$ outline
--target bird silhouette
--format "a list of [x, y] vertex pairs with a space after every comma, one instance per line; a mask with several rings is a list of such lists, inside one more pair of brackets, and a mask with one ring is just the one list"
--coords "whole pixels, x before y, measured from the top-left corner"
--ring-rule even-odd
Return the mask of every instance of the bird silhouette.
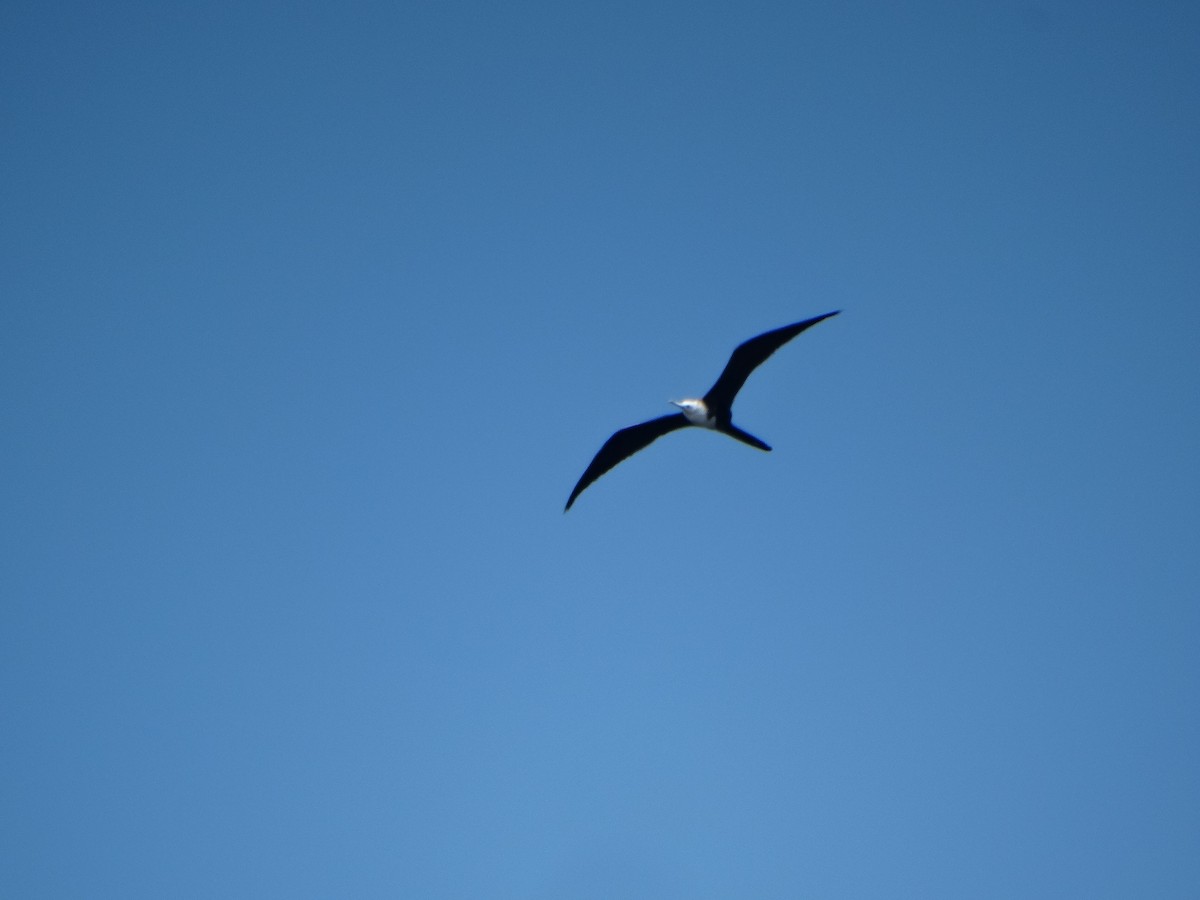
[[579, 495], [590, 485], [618, 464], [665, 434], [689, 426], [705, 427], [726, 434], [762, 451], [770, 451], [771, 447], [758, 438], [732, 424], [732, 403], [751, 373], [783, 345], [813, 325], [838, 314], [838, 310], [766, 332], [747, 340], [736, 347], [720, 376], [703, 398], [670, 401], [682, 411], [660, 417], [618, 430], [608, 439], [595, 456], [573, 489], [564, 509], [569, 510]]

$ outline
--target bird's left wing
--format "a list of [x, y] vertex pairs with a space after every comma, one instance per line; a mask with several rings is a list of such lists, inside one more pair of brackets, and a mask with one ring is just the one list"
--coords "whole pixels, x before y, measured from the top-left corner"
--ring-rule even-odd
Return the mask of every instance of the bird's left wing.
[[619, 430], [608, 439], [590, 463], [571, 493], [564, 510], [569, 510], [579, 494], [600, 477], [621, 462], [665, 434], [688, 425], [688, 419], [681, 413], [667, 415]]

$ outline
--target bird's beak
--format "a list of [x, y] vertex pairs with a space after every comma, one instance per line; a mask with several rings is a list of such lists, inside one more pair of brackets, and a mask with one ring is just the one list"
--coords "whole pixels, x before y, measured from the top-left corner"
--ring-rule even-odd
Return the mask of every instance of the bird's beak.
[[681, 403], [677, 401], [671, 400], [669, 400], [668, 403], [682, 409], [683, 408]]

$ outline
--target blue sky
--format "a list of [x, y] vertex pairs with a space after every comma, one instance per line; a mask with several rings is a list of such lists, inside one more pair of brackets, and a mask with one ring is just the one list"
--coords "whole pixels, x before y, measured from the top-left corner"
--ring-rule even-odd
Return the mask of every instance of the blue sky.
[[[652, 4], [9, 4], [0, 36], [0, 845], [0, 894], [33, 897], [1195, 897], [1200, 891], [1200, 17], [1189, 3]], [[706, 390], [739, 340], [833, 308], [844, 313], [800, 336], [751, 378], [735, 406], [737, 422], [775, 447], [770, 455], [695, 429], [671, 436], [602, 478], [564, 515], [567, 493], [608, 434]]]

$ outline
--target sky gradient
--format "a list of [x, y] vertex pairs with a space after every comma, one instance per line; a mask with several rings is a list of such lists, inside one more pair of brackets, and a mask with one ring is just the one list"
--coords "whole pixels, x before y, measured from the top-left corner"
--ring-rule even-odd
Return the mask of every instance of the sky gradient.
[[[206, 4], [13, 4], [0, 31], [0, 840], [0, 895], [15, 897], [1131, 897], [1182, 898], [1200, 895], [1200, 11], [1191, 3]], [[838, 308], [844, 313], [797, 337], [747, 381], [734, 420], [775, 447], [769, 455], [694, 428], [669, 436], [601, 478], [563, 515], [569, 491], [608, 434], [707, 390], [737, 343], [759, 332]]]

